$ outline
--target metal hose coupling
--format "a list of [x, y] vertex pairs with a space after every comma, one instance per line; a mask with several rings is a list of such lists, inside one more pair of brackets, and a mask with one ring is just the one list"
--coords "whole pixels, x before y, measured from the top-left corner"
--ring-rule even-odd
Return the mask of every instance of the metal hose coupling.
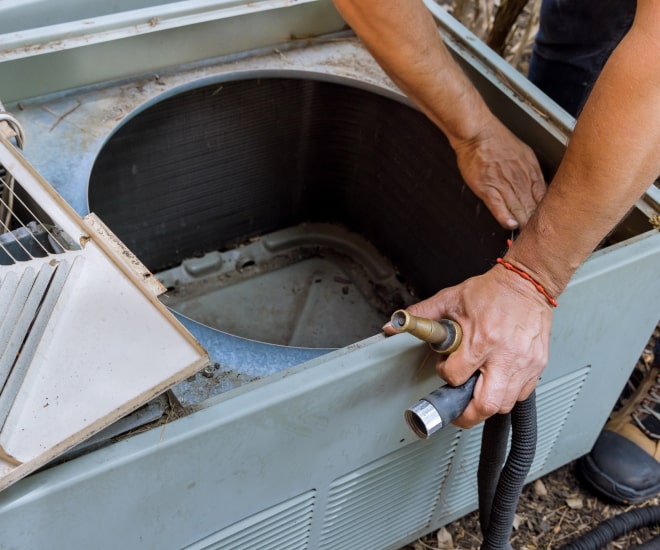
[[461, 327], [457, 322], [447, 319], [442, 319], [438, 321], [415, 316], [404, 310], [397, 310], [392, 315], [391, 320], [391, 324], [397, 332], [407, 332], [428, 343], [432, 350], [441, 354], [449, 354], [455, 351], [460, 345], [462, 338], [462, 331]]
[[[418, 437], [425, 439], [449, 424], [461, 414], [471, 399], [478, 373], [474, 373], [463, 385], [455, 387], [446, 385], [432, 392], [427, 396], [405, 411], [404, 416], [407, 423], [411, 429]], [[407, 332], [428, 343], [432, 350], [437, 353], [448, 354], [454, 352], [460, 345], [462, 338], [462, 330], [459, 324], [452, 320], [444, 319], [437, 321], [415, 316], [404, 310], [396, 310], [391, 318], [391, 326], [398, 332]]]

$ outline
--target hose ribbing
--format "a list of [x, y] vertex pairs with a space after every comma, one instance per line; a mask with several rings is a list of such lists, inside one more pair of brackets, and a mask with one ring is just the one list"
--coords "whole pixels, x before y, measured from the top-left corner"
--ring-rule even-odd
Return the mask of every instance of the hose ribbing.
[[[602, 522], [592, 530], [571, 542], [561, 547], [561, 550], [595, 550], [603, 548], [610, 542], [631, 531], [649, 525], [660, 525], [660, 506], [649, 506], [641, 508], [633, 509], [614, 517], [608, 519]], [[658, 542], [657, 538], [649, 542], [649, 544]], [[652, 545], [647, 548], [659, 548]], [[647, 545], [642, 545], [637, 548], [642, 548]]]
[[[518, 402], [509, 415], [495, 415], [486, 421], [482, 438], [482, 451], [480, 455], [478, 477], [479, 503], [479, 520], [484, 539], [480, 550], [511, 550], [510, 539], [515, 512], [523, 486], [535, 455], [537, 431], [535, 392], [526, 401]], [[561, 547], [560, 550], [598, 550], [627, 533], [645, 526], [660, 525], [660, 505], [633, 509], [604, 521], [589, 532]], [[660, 548], [660, 535], [634, 548], [636, 550], [648, 550]], [[504, 467], [499, 471], [505, 454], [509, 431], [509, 416], [512, 436], [511, 448]]]
[[527, 400], [516, 403], [511, 413], [511, 423], [512, 435], [511, 448], [505, 464], [500, 474], [491, 508], [490, 517], [481, 550], [504, 550], [511, 547], [509, 542], [516, 508], [525, 481], [535, 455], [537, 435], [537, 423], [535, 397], [535, 391]]
[[505, 414], [497, 414], [488, 418], [485, 422], [482, 434], [481, 445], [482, 452], [480, 453], [477, 477], [478, 483], [479, 521], [482, 534], [485, 538], [490, 520], [492, 507], [502, 467], [505, 462], [508, 438], [510, 431], [511, 418], [509, 413]]

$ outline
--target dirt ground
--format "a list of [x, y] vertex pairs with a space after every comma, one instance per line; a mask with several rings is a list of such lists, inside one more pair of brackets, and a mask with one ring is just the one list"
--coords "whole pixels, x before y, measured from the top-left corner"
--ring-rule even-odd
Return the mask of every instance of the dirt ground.
[[[597, 497], [584, 486], [577, 476], [573, 462], [525, 486], [518, 505], [511, 541], [513, 547], [519, 550], [545, 550], [556, 549], [588, 531], [604, 520], [629, 510], [631, 506], [618, 505]], [[478, 550], [481, 542], [478, 514], [474, 512], [405, 547], [400, 550]], [[541, 0], [529, 0], [525, 10], [510, 32], [504, 57], [522, 73], [526, 74], [531, 47], [538, 27], [538, 11]], [[487, 37], [499, 0], [437, 0], [482, 40]], [[609, 544], [606, 550], [621, 550], [630, 549], [660, 534], [660, 528], [644, 528], [626, 535]], [[651, 340], [640, 360], [647, 363], [652, 360]], [[660, 505], [660, 497], [646, 501], [645, 505]], [[660, 335], [660, 324], [654, 335]]]

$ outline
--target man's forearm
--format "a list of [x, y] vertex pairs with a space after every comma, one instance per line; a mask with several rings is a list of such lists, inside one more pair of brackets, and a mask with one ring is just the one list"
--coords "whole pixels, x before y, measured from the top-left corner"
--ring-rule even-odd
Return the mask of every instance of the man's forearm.
[[638, 14], [632, 29], [613, 53], [598, 80], [581, 114], [561, 165], [541, 205], [506, 256], [513, 263], [520, 263], [555, 296], [561, 293], [575, 270], [624, 215], [660, 173], [660, 39], [657, 31], [660, 27], [660, 8], [657, 1], [638, 1]]
[[485, 123], [494, 118], [479, 94], [454, 60], [440, 38], [432, 16], [421, 0], [335, 0], [335, 5], [344, 18], [360, 37], [367, 48], [395, 83], [446, 135], [454, 148], [464, 142], [475, 138]]

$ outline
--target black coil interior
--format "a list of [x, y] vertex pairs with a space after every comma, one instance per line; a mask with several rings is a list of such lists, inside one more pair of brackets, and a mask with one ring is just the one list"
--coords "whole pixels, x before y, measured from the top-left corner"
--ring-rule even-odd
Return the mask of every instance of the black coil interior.
[[254, 78], [204, 86], [164, 99], [132, 117], [112, 136], [96, 160], [89, 186], [89, 206], [152, 271], [159, 271], [207, 251], [226, 248], [251, 237], [308, 221], [340, 223], [368, 239], [401, 270], [402, 277], [422, 295], [457, 283], [488, 268], [501, 251], [506, 235], [483, 205], [462, 182], [452, 150], [443, 134], [424, 115], [400, 101], [360, 88], [329, 81], [289, 78]]

